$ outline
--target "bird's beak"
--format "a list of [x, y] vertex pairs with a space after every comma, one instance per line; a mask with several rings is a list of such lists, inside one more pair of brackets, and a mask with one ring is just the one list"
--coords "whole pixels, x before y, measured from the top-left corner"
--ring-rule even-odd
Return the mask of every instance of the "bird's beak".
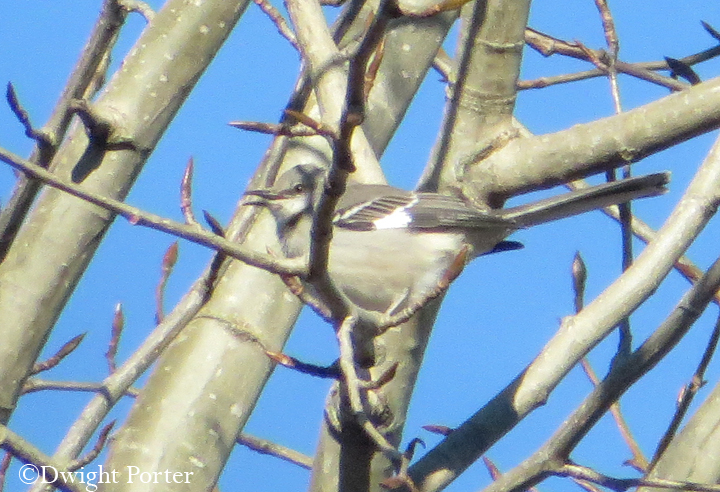
[[270, 190], [259, 189], [257, 190], [251, 190], [246, 192], [245, 195], [247, 197], [243, 205], [252, 205], [267, 206], [269, 201], [278, 198], [278, 195]]

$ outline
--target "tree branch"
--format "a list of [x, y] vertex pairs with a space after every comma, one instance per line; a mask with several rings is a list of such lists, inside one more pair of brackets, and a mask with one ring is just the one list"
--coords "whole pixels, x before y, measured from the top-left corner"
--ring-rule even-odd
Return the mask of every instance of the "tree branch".
[[292, 275], [303, 275], [305, 271], [303, 259], [282, 259], [259, 253], [241, 245], [210, 232], [147, 212], [128, 205], [122, 202], [85, 189], [81, 186], [62, 180], [50, 172], [5, 150], [0, 149], [0, 159], [11, 166], [49, 185], [125, 218], [132, 224], [149, 227], [205, 246], [251, 265], [277, 273]]
[[549, 341], [535, 360], [504, 389], [411, 468], [410, 475], [422, 491], [432, 491], [447, 484], [532, 411], [542, 404], [571, 368], [611, 331], [619, 321], [635, 310], [658, 286], [684, 251], [697, 236], [720, 204], [720, 141], [717, 141], [680, 202], [654, 239], [637, 258], [635, 263], [598, 297], [575, 316], [564, 319], [557, 334]]

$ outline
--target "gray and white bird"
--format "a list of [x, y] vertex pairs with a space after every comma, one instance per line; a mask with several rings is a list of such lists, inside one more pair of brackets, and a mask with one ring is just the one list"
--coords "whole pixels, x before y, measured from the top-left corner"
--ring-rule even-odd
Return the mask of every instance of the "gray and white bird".
[[[335, 286], [360, 308], [391, 315], [407, 307], [423, 302], [438, 286], [460, 257], [466, 255], [468, 260], [502, 247], [503, 240], [515, 230], [571, 216], [610, 205], [665, 193], [670, 173], [658, 173], [599, 185], [512, 208], [483, 211], [460, 198], [441, 194], [408, 192], [388, 185], [348, 184], [346, 191], [340, 199], [333, 217], [333, 230], [328, 261], [328, 273]], [[271, 188], [248, 191], [245, 204], [268, 207], [276, 222], [278, 239], [285, 255], [290, 258], [309, 257], [310, 235], [315, 209], [324, 188], [326, 169], [315, 165], [303, 164], [294, 167], [282, 174]]]

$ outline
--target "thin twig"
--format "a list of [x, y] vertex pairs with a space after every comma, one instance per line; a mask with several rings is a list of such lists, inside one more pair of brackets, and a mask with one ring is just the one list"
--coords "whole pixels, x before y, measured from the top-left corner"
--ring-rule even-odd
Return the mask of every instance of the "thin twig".
[[[620, 409], [619, 402], [615, 402], [610, 409], [617, 426], [626, 443], [631, 450], [633, 455], [632, 465], [639, 469], [647, 469], [647, 460], [641, 450], [636, 440], [633, 436], [624, 418]], [[574, 258], [572, 266], [572, 271], [575, 311], [578, 314], [584, 306], [584, 300], [585, 288], [587, 277], [587, 269], [581, 256], [578, 251]], [[581, 361], [581, 366], [588, 378], [594, 386], [598, 386], [599, 380], [588, 359], [585, 356]], [[585, 483], [580, 485], [585, 487]]]
[[279, 275], [292, 294], [293, 292], [302, 302], [313, 310], [316, 314], [329, 323], [334, 323], [333, 314], [329, 307], [317, 296], [313, 295], [305, 286], [300, 278], [296, 276]]
[[[681, 275], [691, 282], [695, 282], [701, 277], [703, 273], [690, 259], [685, 256], [681, 256], [676, 263], [674, 267]], [[635, 237], [647, 244], [655, 239], [657, 232], [635, 215], [631, 222], [632, 230]], [[572, 182], [566, 183], [566, 187], [571, 190], [575, 190], [584, 189], [591, 186], [583, 180], [578, 180]], [[619, 222], [619, 215], [617, 207], [607, 207], [600, 210], [606, 215]], [[720, 305], [720, 292], [718, 292], [713, 301], [715, 304]]]
[[705, 350], [696, 370], [690, 381], [684, 388], [678, 400], [676, 411], [666, 431], [663, 435], [659, 442], [650, 464], [648, 468], [652, 469], [663, 454], [667, 447], [673, 439], [694, 398], [701, 387], [705, 384], [704, 377], [705, 372], [716, 350], [720, 336], [720, 318], [718, 318]]
[[331, 139], [336, 139], [340, 138], [337, 130], [333, 124], [319, 121], [304, 113], [303, 112], [291, 109], [286, 109], [284, 112], [284, 116], [290, 121], [295, 120], [299, 123], [308, 127], [314, 131], [314, 134], [322, 136]]
[[383, 37], [377, 45], [368, 63], [367, 69], [364, 78], [363, 96], [364, 100], [367, 100], [369, 94], [374, 84], [384, 55], [385, 47], [385, 41]]
[[[607, 72], [607, 76], [610, 83], [611, 93], [614, 104], [615, 113], [619, 114], [623, 112], [620, 96], [617, 74], [617, 65], [619, 53], [619, 42], [612, 15], [606, 0], [594, 0], [601, 17], [604, 33], [608, 49], [605, 68]], [[630, 225], [632, 215], [630, 202], [618, 204], [621, 232], [622, 268], [624, 272], [631, 266], [633, 260], [632, 243], [632, 231]], [[619, 325], [620, 338], [616, 358], [626, 356], [632, 350], [632, 334], [629, 318], [624, 318]], [[615, 169], [611, 169], [606, 172], [607, 181], [613, 181], [617, 178]], [[630, 178], [630, 167], [626, 164], [623, 168], [623, 178]], [[600, 64], [591, 57], [591, 59], [599, 68], [603, 68]]]
[[[22, 394], [25, 394], [42, 391], [64, 391], [75, 392], [102, 393], [107, 392], [107, 385], [102, 383], [88, 383], [69, 381], [62, 381], [46, 380], [32, 377], [26, 380], [22, 389]], [[126, 396], [134, 398], [139, 395], [139, 390], [135, 388], [128, 388], [121, 396]]]
[[8, 470], [13, 458], [12, 454], [6, 451], [5, 452], [2, 461], [0, 461], [0, 492], [4, 491], [5, 480], [7, 475], [7, 470]]
[[264, 439], [242, 432], [237, 440], [238, 443], [251, 449], [259, 453], [274, 456], [309, 470], [312, 469], [313, 459], [309, 456], [292, 449]]
[[67, 461], [76, 458], [87, 444], [94, 433], [116, 403], [124, 396], [134, 396], [138, 392], [130, 387], [157, 359], [180, 331], [197, 313], [207, 300], [212, 287], [212, 279], [216, 278], [218, 265], [213, 263], [194, 284], [177, 305], [149, 335], [146, 339], [127, 359], [117, 370], [92, 388], [86, 389], [97, 393], [88, 403], [64, 437], [56, 452], [56, 458]]
[[433, 68], [440, 73], [443, 79], [442, 81], [447, 83], [451, 81], [453, 70], [453, 61], [444, 48], [440, 47], [433, 61]]
[[70, 480], [75, 478], [71, 471], [59, 462], [45, 454], [20, 436], [9, 429], [5, 425], [0, 425], [0, 447], [19, 459], [24, 462], [34, 464], [38, 470], [49, 470], [54, 475], [50, 477], [42, 475], [38, 477], [47, 481], [45, 483], [51, 484], [68, 492], [79, 492], [87, 490], [80, 485], [83, 485]]
[[[606, 76], [606, 71], [595, 68], [595, 69], [554, 76], [541, 77], [537, 79], [518, 81], [517, 86], [518, 90], [539, 89], [555, 85], [574, 82], [602, 76]], [[687, 89], [689, 85], [671, 78], [663, 76], [654, 72], [641, 68], [636, 65], [618, 61], [616, 66], [619, 72], [636, 77], [637, 78], [676, 91]]]
[[574, 482], [586, 492], [604, 492], [599, 487], [592, 483], [586, 480], [570, 477]]
[[[49, 119], [40, 132], [47, 136], [51, 145], [37, 145], [28, 161], [44, 168], [48, 167], [71, 122], [70, 102], [78, 98], [93, 98], [107, 69], [109, 56], [114, 48], [119, 32], [126, 18], [126, 12], [117, 6], [115, 0], [105, 0], [99, 17], [77, 63], [73, 69], [69, 79]], [[40, 187], [40, 182], [28, 177], [24, 177], [17, 182], [10, 200], [0, 213], [0, 261], [8, 251]]]
[[[326, 27], [320, 6], [313, 2], [288, 2], [288, 11], [295, 26], [303, 57], [311, 68], [313, 79], [319, 79], [315, 90], [319, 105], [323, 110], [321, 127], [313, 126], [312, 122], [298, 119], [304, 124], [318, 130], [327, 127], [326, 135], [332, 146], [333, 162], [327, 175], [326, 184], [317, 204], [312, 226], [308, 276], [322, 301], [329, 309], [334, 320], [343, 320], [347, 314], [349, 302], [330, 280], [327, 271], [329, 245], [332, 234], [332, 216], [337, 202], [344, 191], [349, 173], [355, 169], [351, 150], [351, 142], [355, 128], [362, 122], [364, 109], [364, 80], [368, 61], [382, 37], [387, 20], [384, 9], [386, 1], [382, 1], [355, 56], [349, 60], [347, 76], [341, 67], [335, 64], [338, 53], [337, 47]], [[344, 88], [345, 104], [338, 100], [335, 84]], [[290, 116], [303, 117], [302, 113], [294, 115], [289, 111]]]
[[431, 433], [438, 434], [443, 436], [447, 436], [451, 434], [454, 430], [453, 428], [447, 426], [435, 424], [422, 425], [422, 429], [426, 430]]
[[702, 81], [698, 74], [688, 65], [679, 60], [666, 56], [665, 59], [670, 69], [671, 77], [676, 78], [683, 78], [692, 85], [696, 85], [702, 82]]
[[75, 460], [68, 466], [69, 469], [74, 470], [80, 469], [90, 463], [98, 457], [107, 442], [108, 437], [116, 422], [113, 420], [104, 427], [99, 433], [97, 441], [93, 447], [86, 455]]
[[631, 488], [642, 487], [648, 487], [700, 492], [720, 492], [720, 485], [696, 483], [692, 482], [658, 479], [636, 478], [630, 478], [622, 479], [602, 474], [590, 468], [574, 464], [566, 463], [562, 467], [550, 473], [554, 475], [564, 477], [571, 477], [580, 480], [585, 480], [619, 492], [623, 492]]
[[[472, 415], [450, 435], [411, 467], [410, 474], [416, 482], [430, 482], [439, 487], [448, 484], [463, 470], [478, 459], [489, 448], [536, 409], [544, 404], [551, 393], [575, 365], [595, 346], [610, 333], [619, 321], [633, 311], [656, 291], [658, 286], [672, 270], [677, 260], [705, 226], [716, 211], [720, 200], [720, 140], [714, 146], [692, 180], [679, 203], [651, 243], [641, 252], [633, 266], [575, 316], [564, 319], [558, 331], [544, 347], [539, 355], [511, 382], [486, 404]], [[711, 300], [715, 294], [713, 290], [708, 295]], [[695, 312], [693, 305], [687, 312]]]
[[340, 116], [338, 138], [331, 139], [333, 159], [328, 175], [325, 189], [319, 200], [312, 224], [309, 271], [308, 278], [320, 293], [324, 304], [328, 305], [336, 321], [347, 317], [349, 301], [333, 284], [328, 275], [328, 263], [330, 243], [332, 236], [332, 218], [339, 199], [344, 192], [349, 174], [355, 170], [352, 148], [352, 141], [355, 130], [364, 120], [368, 65], [382, 40], [389, 20], [389, 0], [381, 0], [377, 13], [371, 21], [366, 34], [362, 40], [356, 54], [350, 61], [348, 69], [345, 104]]
[[329, 366], [322, 366], [303, 362], [296, 358], [285, 354], [284, 353], [265, 350], [266, 355], [272, 360], [283, 366], [297, 371], [306, 374], [317, 377], [324, 378], [338, 379], [340, 375], [340, 372], [336, 363]]
[[617, 65], [619, 53], [619, 41], [615, 27], [615, 24], [610, 10], [606, 0], [595, 0], [596, 6], [599, 10], [603, 26], [603, 30], [608, 48], [608, 60], [607, 71], [611, 86], [611, 91], [615, 107], [615, 113], [622, 113], [622, 107], [617, 77]]
[[[610, 406], [610, 411], [621, 435], [634, 457], [627, 463], [643, 473], [648, 471], [649, 463], [628, 425], [626, 420], [623, 415], [620, 407], [619, 400]], [[586, 375], [595, 388], [600, 381], [586, 356], [581, 361], [581, 366]]]
[[6, 97], [10, 108], [25, 130], [25, 134], [27, 137], [36, 141], [37, 145], [42, 146], [52, 146], [52, 140], [45, 131], [35, 129], [30, 122], [30, 118], [26, 110], [22, 107], [12, 83], [8, 82], [7, 86]]
[[59, 178], [52, 173], [22, 158], [0, 148], [0, 159], [15, 168], [35, 178], [42, 180], [45, 184], [61, 190], [126, 218], [131, 224], [149, 227], [203, 245], [254, 266], [276, 273], [283, 273], [293, 275], [303, 275], [306, 271], [303, 258], [292, 259], [267, 257], [269, 256], [256, 252], [244, 246], [209, 232], [146, 212], [117, 200], [92, 192], [84, 190], [81, 186], [73, 184]]
[[117, 4], [125, 10], [129, 12], [135, 12], [139, 14], [149, 23], [154, 19], [155, 13], [148, 3], [140, 0], [116, 0]]
[[368, 61], [382, 38], [388, 19], [384, 8], [388, 0], [383, 0], [380, 5], [354, 57], [350, 59], [345, 86], [345, 105], [339, 104], [336, 91], [331, 89], [331, 81], [340, 82], [343, 73], [332, 65], [339, 52], [326, 27], [322, 28], [324, 21], [319, 5], [308, 2], [288, 1], [288, 11], [295, 26], [303, 56], [314, 71], [314, 77], [322, 77], [316, 89], [319, 104], [323, 109], [322, 120], [317, 124], [308, 120], [306, 115], [293, 111], [286, 112], [306, 125], [319, 131], [323, 128], [332, 148], [333, 161], [328, 172], [323, 193], [318, 197], [311, 232], [310, 259], [307, 278], [313, 285], [317, 295], [328, 308], [334, 320], [341, 320], [347, 317], [349, 302], [329, 278], [327, 268], [330, 241], [332, 236], [332, 217], [337, 203], [345, 188], [349, 173], [355, 170], [351, 147], [352, 135], [364, 118], [365, 77]]
[[483, 455], [482, 459], [485, 466], [492, 480], [497, 480], [501, 475], [501, 473], [497, 467], [494, 462], [493, 462], [487, 457]]
[[[525, 39], [527, 44], [545, 56], [550, 56], [554, 54], [558, 54], [586, 61], [592, 61], [591, 58], [602, 59], [603, 53], [589, 49], [576, 42], [569, 42], [558, 39], [528, 27], [525, 32]], [[670, 70], [666, 62], [646, 62], [630, 64], [619, 60], [615, 64], [616, 70], [621, 73], [625, 73], [650, 82], [676, 90], [681, 90], [691, 86], [668, 77], [664, 77], [652, 71], [656, 70]], [[548, 85], [599, 76], [606, 76], [607, 72], [605, 68], [600, 69], [552, 78], [545, 78], [533, 83], [519, 83], [520, 88], [527, 88], [544, 87]], [[697, 54], [682, 58], [681, 61], [690, 65], [695, 64], [720, 55], [720, 47], [716, 47]]]
[[[673, 311], [639, 348], [629, 355], [620, 363], [613, 366], [605, 379], [599, 383], [558, 430], [530, 457], [488, 487], [485, 492], [505, 491], [533, 485], [541, 480], [549, 473], [566, 470], [566, 459], [581, 440], [615, 402], [644, 375], [666, 356], [684, 336], [710, 303], [716, 290], [720, 287], [720, 257], [713, 264], [705, 273], [702, 279], [686, 293]], [[716, 492], [719, 488], [714, 488], [709, 490]]]
[[291, 28], [280, 12], [267, 0], [253, 0], [258, 7], [267, 15], [276, 27], [279, 33], [298, 51], [300, 50], [296, 37]]

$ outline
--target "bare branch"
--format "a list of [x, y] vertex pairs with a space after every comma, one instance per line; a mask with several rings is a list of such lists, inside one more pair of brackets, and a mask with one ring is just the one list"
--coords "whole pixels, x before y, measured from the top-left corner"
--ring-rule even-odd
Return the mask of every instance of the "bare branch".
[[[606, 76], [606, 70], [594, 69], [579, 72], [561, 75], [544, 77], [532, 80], [518, 81], [518, 90], [535, 89], [539, 89], [554, 85], [573, 82], [602, 76]], [[619, 72], [634, 76], [639, 79], [647, 81], [667, 88], [674, 91], [678, 91], [683, 90], [689, 87], [687, 84], [642, 68], [634, 64], [627, 64], [619, 60], [616, 66]]]
[[[503, 475], [499, 480], [488, 487], [485, 492], [510, 491], [519, 491], [538, 482], [554, 471], [565, 469], [567, 457], [579, 442], [613, 404], [638, 380], [656, 365], [682, 338], [700, 316], [711, 301], [715, 292], [720, 286], [720, 258], [718, 258], [708, 270], [700, 281], [686, 293], [673, 311], [653, 334], [634, 352], [613, 366], [607, 377], [595, 387], [593, 391], [544, 445], [517, 467]], [[622, 483], [618, 483], [615, 490], [623, 490]]]
[[636, 478], [622, 479], [608, 476], [586, 467], [574, 464], [566, 463], [557, 470], [552, 472], [553, 475], [567, 477], [571, 477], [577, 480], [585, 480], [619, 492], [623, 492], [629, 489], [644, 486], [656, 488], [701, 492], [720, 492], [720, 485], [695, 483], [691, 482], [656, 479]]
[[251, 250], [237, 243], [225, 239], [215, 234], [143, 211], [117, 200], [103, 196], [97, 193], [84, 190], [81, 186], [66, 182], [46, 170], [4, 150], [0, 149], [0, 159], [15, 168], [33, 177], [41, 180], [48, 185], [66, 192], [126, 218], [131, 224], [145, 226], [180, 237], [224, 253], [229, 256], [245, 262], [251, 265], [277, 273], [284, 273], [292, 275], [301, 275], [305, 273], [304, 259], [277, 259]]
[[69, 469], [74, 470], [80, 469], [95, 460], [99, 455], [103, 449], [107, 441], [108, 437], [116, 422], [112, 421], [105, 426], [99, 433], [97, 441], [91, 450], [84, 456], [76, 460], [74, 460], [72, 464], [68, 466]]
[[332, 124], [329, 124], [322, 121], [318, 121], [307, 115], [301, 112], [290, 109], [286, 109], [284, 112], [285, 115], [310, 128], [317, 134], [328, 138], [329, 139], [339, 139], [340, 137]]
[[608, 47], [612, 67], [617, 60], [619, 49], [619, 42], [612, 15], [606, 0], [595, 0], [595, 3], [600, 13], [602, 21], [603, 29]]
[[50, 470], [56, 471], [55, 477], [42, 476], [46, 481], [42, 483], [49, 483], [67, 492], [81, 492], [85, 490], [84, 484], [75, 483], [65, 478], [72, 475], [70, 470], [29, 443], [24, 439], [3, 425], [0, 425], [0, 447], [13, 455], [22, 461], [35, 465], [37, 469], [44, 470], [43, 466]]
[[[119, 119], [111, 117], [107, 114], [97, 110], [96, 106], [91, 102], [86, 99], [76, 99], [71, 101], [68, 106], [69, 110], [78, 116], [84, 125], [92, 144], [104, 149], [113, 150], [132, 150], [140, 152], [146, 152], [150, 149], [144, 149], [136, 143], [132, 137], [128, 136]], [[80, 178], [74, 181], [81, 181]]]
[[330, 366], [321, 366], [313, 364], [305, 363], [294, 357], [289, 356], [283, 353], [265, 350], [266, 355], [275, 362], [285, 367], [316, 377], [337, 379], [340, 375], [337, 364], [333, 364]]
[[300, 278], [296, 276], [291, 276], [281, 275], [281, 278], [290, 291], [299, 298], [302, 302], [308, 306], [319, 316], [329, 323], [334, 323], [333, 314], [330, 308], [318, 297], [314, 295], [306, 289]]
[[154, 19], [155, 13], [148, 3], [140, 0], [115, 0], [119, 6], [128, 12], [134, 12], [138, 13], [149, 23]]
[[378, 43], [368, 62], [367, 69], [364, 77], [363, 94], [363, 100], [367, 100], [369, 94], [375, 82], [384, 54], [384, 37]]
[[56, 453], [58, 459], [69, 460], [74, 459], [87, 444], [96, 430], [119, 399], [126, 395], [133, 396], [136, 392], [130, 387], [150, 366], [186, 324], [199, 310], [206, 300], [211, 287], [208, 283], [208, 279], [216, 277], [217, 272], [209, 268], [198, 280], [173, 310], [149, 335], [136, 351], [132, 353], [124, 363], [101, 383], [92, 387], [87, 387], [86, 391], [94, 391], [98, 393], [85, 407], [62, 441]]
[[[619, 401], [612, 405], [610, 410], [623, 438], [633, 454], [632, 464], [639, 469], [647, 469], [648, 463], [637, 442], [633, 436], [620, 410]], [[587, 276], [587, 269], [583, 260], [578, 251], [573, 261], [572, 270], [575, 311], [577, 313], [581, 311], [584, 306], [584, 301], [585, 287]], [[593, 386], [597, 386], [599, 380], [588, 359], [585, 356], [580, 362], [583, 369]], [[583, 483], [579, 483], [580, 487], [587, 488], [587, 484]]]
[[448, 54], [444, 49], [445, 48], [440, 47], [435, 57], [433, 63], [433, 67], [441, 74], [443, 82], [450, 82], [453, 70], [453, 61]]
[[9, 452], [6, 451], [0, 464], [0, 491], [4, 491], [5, 480], [7, 475], [7, 471], [12, 461], [13, 455]]
[[52, 140], [45, 132], [41, 130], [39, 131], [33, 128], [28, 113], [21, 105], [12, 83], [8, 81], [6, 95], [9, 106], [19, 121], [24, 127], [26, 136], [36, 141], [39, 146], [45, 146], [50, 147], [53, 145]]
[[[594, 0], [599, 11], [608, 48], [606, 68], [616, 115], [622, 113], [622, 107], [617, 75], [617, 65], [619, 53], [619, 42], [613, 18], [606, 0]], [[632, 215], [630, 202], [618, 204], [621, 232], [622, 270], [627, 270], [633, 262], [632, 235], [630, 224]], [[619, 332], [620, 338], [617, 351], [616, 358], [623, 357], [629, 353], [632, 347], [632, 335], [630, 321], [627, 316], [619, 324]], [[612, 168], [606, 171], [607, 182], [616, 180], [616, 170]], [[630, 160], [623, 167], [623, 178], [630, 178]], [[590, 53], [590, 58], [599, 68], [603, 68], [600, 61], [595, 59], [594, 54], [582, 46], [583, 50]], [[616, 414], [619, 415], [619, 411], [616, 407]]]
[[[32, 393], [42, 391], [59, 391], [78, 392], [103, 393], [107, 391], [107, 386], [102, 383], [92, 383], [68, 381], [62, 381], [46, 380], [32, 377], [26, 380], [22, 390], [22, 394]], [[138, 396], [140, 390], [133, 388], [128, 388], [121, 396], [126, 396], [134, 398]]]
[[[701, 277], [703, 272], [686, 256], [681, 256], [673, 267], [690, 282], [696, 281]], [[636, 216], [633, 216], [631, 223], [633, 234], [639, 239], [648, 244], [655, 239], [657, 232]], [[566, 184], [567, 188], [572, 190], [584, 189], [591, 186], [582, 180], [577, 180]], [[619, 221], [619, 213], [617, 207], [608, 207], [601, 210], [608, 216]], [[720, 292], [718, 292], [713, 302], [720, 305]]]
[[[527, 44], [545, 56], [550, 56], [556, 53], [575, 58], [588, 61], [600, 61], [604, 56], [602, 52], [596, 52], [587, 48], [576, 42], [567, 42], [542, 33], [529, 27], [525, 32], [525, 39]], [[666, 62], [651, 62], [631, 64], [618, 60], [614, 65], [618, 72], [628, 74], [644, 80], [676, 90], [681, 90], [689, 86], [669, 77], [665, 77], [653, 72], [653, 70], [665, 70], [669, 69]], [[544, 78], [534, 83], [520, 82], [520, 88], [537, 88], [549, 85], [600, 76], [606, 76], [607, 72], [606, 67], [595, 70], [568, 75]], [[720, 54], [720, 48], [690, 57], [683, 58], [684, 63], [698, 63]]]
[[[619, 401], [614, 403], [610, 407], [610, 411], [624, 441], [632, 452], [633, 458], [626, 463], [643, 473], [648, 471], [649, 463], [638, 443], [631, 431], [621, 411]], [[601, 382], [586, 356], [581, 361], [581, 367], [595, 388]]]
[[243, 445], [259, 453], [274, 456], [299, 466], [306, 469], [312, 469], [313, 462], [312, 458], [297, 451], [267, 440], [256, 437], [246, 433], [241, 433], [237, 440], [239, 444]]
[[291, 28], [285, 20], [280, 12], [267, 0], [253, 0], [258, 7], [267, 15], [276, 27], [278, 31], [296, 50], [300, 51], [296, 37]]
[[667, 430], [659, 441], [650, 465], [652, 469], [665, 451], [675, 435], [699, 389], [705, 384], [704, 377], [705, 372], [716, 350], [720, 336], [720, 318], [718, 318], [705, 350], [696, 370], [692, 377], [690, 382], [685, 386], [678, 400], [676, 411], [672, 418]]
[[[410, 473], [416, 483], [424, 483], [423, 490], [432, 490], [453, 480], [455, 476], [476, 460], [494, 443], [542, 403], [570, 370], [625, 317], [653, 293], [662, 280], [671, 270], [677, 260], [697, 236], [720, 204], [720, 142], [718, 140], [700, 168], [681, 201], [658, 233], [654, 241], [645, 248], [633, 265], [599, 296], [575, 316], [564, 319], [557, 334], [548, 342], [535, 360], [506, 387], [410, 469]], [[619, 366], [625, 367], [629, 364], [624, 361]], [[448, 465], [450, 459], [454, 465]], [[714, 296], [714, 289], [709, 295]]]
[[[62, 140], [70, 124], [72, 114], [69, 109], [70, 101], [80, 98], [92, 98], [102, 83], [108, 65], [109, 55], [113, 50], [119, 31], [125, 20], [125, 11], [117, 6], [115, 0], [105, 0], [99, 17], [79, 60], [75, 66], [65, 88], [48, 121], [39, 133], [48, 137], [49, 146], [37, 145], [31, 156], [29, 161], [46, 168], [54, 157], [57, 147]], [[4, 257], [13, 241], [26, 214], [39, 189], [40, 182], [29, 178], [24, 178], [17, 183], [10, 201], [0, 214], [0, 258]]]

